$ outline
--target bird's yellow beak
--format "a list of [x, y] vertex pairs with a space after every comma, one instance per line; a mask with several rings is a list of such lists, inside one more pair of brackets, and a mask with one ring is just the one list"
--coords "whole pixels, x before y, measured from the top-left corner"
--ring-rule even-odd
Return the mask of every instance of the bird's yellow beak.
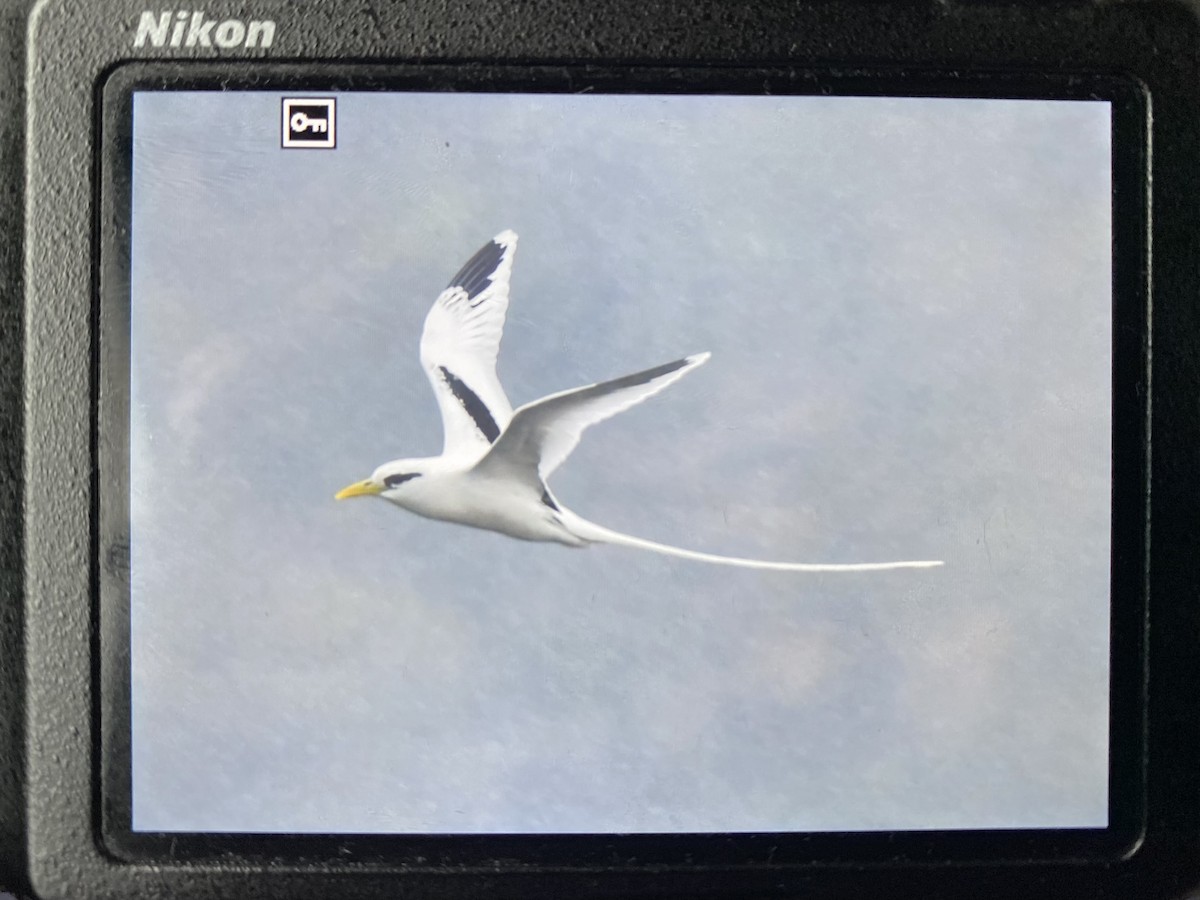
[[356, 496], [369, 495], [377, 495], [383, 491], [383, 486], [368, 479], [366, 480], [354, 483], [340, 490], [335, 496], [336, 501]]

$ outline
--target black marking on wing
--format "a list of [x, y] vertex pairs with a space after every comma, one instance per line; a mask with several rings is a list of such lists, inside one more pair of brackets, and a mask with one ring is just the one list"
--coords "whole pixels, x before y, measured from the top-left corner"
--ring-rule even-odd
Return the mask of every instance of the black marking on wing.
[[544, 489], [541, 498], [541, 502], [548, 507], [556, 512], [560, 512], [561, 511], [549, 493], [548, 489]]
[[420, 477], [421, 473], [405, 473], [390, 475], [384, 478], [384, 483], [386, 487], [393, 488], [409, 480]]
[[470, 389], [463, 381], [443, 366], [439, 366], [439, 371], [447, 385], [489, 443], [494, 443], [501, 431], [490, 412], [475, 392]]
[[465, 291], [469, 300], [473, 299], [491, 284], [489, 276], [493, 274], [503, 258], [506, 249], [492, 240], [476, 252], [448, 284], [447, 288], [460, 287]]
[[679, 370], [689, 364], [689, 357], [678, 360], [636, 373], [596, 385], [595, 390], [599, 393], [607, 393], [617, 390], [644, 384]]

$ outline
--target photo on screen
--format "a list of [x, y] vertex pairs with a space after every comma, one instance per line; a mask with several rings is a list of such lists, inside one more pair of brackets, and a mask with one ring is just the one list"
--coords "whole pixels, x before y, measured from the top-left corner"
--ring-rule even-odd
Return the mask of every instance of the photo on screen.
[[1108, 102], [935, 98], [379, 92], [141, 91], [134, 94], [130, 239], [130, 582], [132, 819], [134, 831], [402, 834], [785, 832], [1096, 828], [1108, 825], [1112, 317], [1111, 112]]

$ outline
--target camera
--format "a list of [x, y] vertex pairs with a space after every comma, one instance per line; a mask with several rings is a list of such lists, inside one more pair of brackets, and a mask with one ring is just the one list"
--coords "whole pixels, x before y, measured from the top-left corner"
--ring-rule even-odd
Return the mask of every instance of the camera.
[[4, 383], [3, 888], [41, 898], [240, 897], [1182, 897], [1200, 885], [1200, 664], [1197, 660], [1200, 216], [1200, 8], [1192, 3], [600, 3], [264, 2], [181, 8], [44, 0], [5, 4]]

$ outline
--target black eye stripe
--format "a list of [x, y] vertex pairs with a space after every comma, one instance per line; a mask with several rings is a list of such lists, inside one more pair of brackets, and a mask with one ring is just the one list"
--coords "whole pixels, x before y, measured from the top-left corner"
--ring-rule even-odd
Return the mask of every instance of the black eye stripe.
[[383, 480], [386, 487], [391, 488], [414, 478], [419, 477], [420, 473], [407, 473], [403, 474], [397, 474], [388, 476]]

